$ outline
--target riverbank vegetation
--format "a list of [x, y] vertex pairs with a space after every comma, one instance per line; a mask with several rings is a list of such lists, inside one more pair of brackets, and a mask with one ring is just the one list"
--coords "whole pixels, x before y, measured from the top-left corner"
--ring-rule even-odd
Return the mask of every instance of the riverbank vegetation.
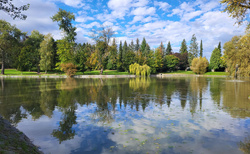
[[[95, 42], [94, 44], [84, 43], [76, 43], [76, 28], [72, 23], [75, 19], [74, 14], [60, 9], [51, 19], [58, 24], [60, 29], [65, 36], [59, 40], [54, 40], [51, 34], [44, 35], [35, 30], [29, 35], [4, 20], [0, 20], [0, 42], [1, 74], [10, 74], [5, 72], [5, 68], [12, 68], [27, 74], [32, 74], [35, 70], [39, 75], [42, 70], [45, 74], [54, 74], [52, 72], [59, 72], [63, 71], [70, 76], [77, 74], [82, 74], [96, 70], [100, 70], [99, 74], [105, 74], [104, 70], [114, 70], [118, 72], [130, 72], [130, 66], [135, 63], [141, 66], [148, 66], [150, 71], [148, 74], [167, 73], [191, 69], [193, 68], [194, 72], [198, 74], [203, 74], [208, 71], [223, 71], [228, 70], [230, 75], [244, 76], [245, 77], [250, 76], [250, 60], [249, 45], [250, 37], [249, 32], [243, 36], [236, 36], [224, 45], [224, 56], [222, 53], [220, 42], [211, 54], [210, 64], [202, 65], [204, 70], [196, 72], [191, 64], [197, 64], [192, 60], [203, 59], [203, 45], [205, 42], [200, 41], [200, 46], [194, 33], [190, 42], [189, 48], [185, 39], [181, 42], [180, 51], [174, 52], [169, 40], [166, 49], [162, 41], [156, 49], [151, 49], [145, 38], [141, 41], [137, 38], [134, 44], [133, 39], [129, 44], [126, 40], [118, 42], [114, 36], [115, 33], [111, 27], [107, 27], [101, 26], [101, 28], [93, 30], [91, 36]], [[75, 67], [62, 67], [68, 64]]]

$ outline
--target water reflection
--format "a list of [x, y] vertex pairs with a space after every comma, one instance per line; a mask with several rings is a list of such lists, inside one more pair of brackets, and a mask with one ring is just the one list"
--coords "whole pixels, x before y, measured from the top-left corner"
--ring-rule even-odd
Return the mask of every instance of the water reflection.
[[[57, 139], [58, 144], [63, 144], [63, 142], [80, 140], [84, 135], [87, 140], [87, 145], [82, 145], [85, 141], [81, 141], [78, 150], [84, 150], [88, 149], [90, 153], [95, 149], [97, 153], [108, 152], [117, 152], [130, 153], [130, 150], [149, 152], [172, 153], [193, 152], [195, 151], [187, 151], [183, 144], [187, 147], [192, 147], [196, 151], [192, 144], [196, 144], [201, 147], [205, 146], [211, 148], [215, 148], [214, 152], [221, 152], [222, 147], [216, 147], [216, 144], [220, 145], [223, 144], [221, 140], [216, 140], [218, 135], [225, 141], [233, 135], [242, 136], [242, 134], [233, 134], [232, 126], [237, 122], [232, 118], [244, 118], [248, 119], [250, 116], [250, 104], [248, 98], [250, 90], [250, 81], [246, 80], [243, 82], [229, 82], [224, 78], [207, 78], [195, 77], [193, 78], [167, 78], [163, 79], [151, 78], [117, 79], [17, 79], [1, 79], [0, 98], [0, 114], [6, 119], [17, 125], [22, 125], [22, 121], [31, 117], [33, 121], [38, 121], [46, 117], [52, 120], [57, 117], [55, 126], [47, 133]], [[240, 130], [246, 130], [249, 126], [248, 121], [241, 121], [244, 125], [239, 124], [236, 128]], [[244, 145], [242, 141], [240, 149], [244, 149]], [[231, 117], [225, 116], [224, 112], [228, 113]], [[217, 131], [223, 129], [228, 128], [223, 132]], [[77, 151], [70, 151], [76, 154]], [[205, 119], [206, 123], [202, 123]]]

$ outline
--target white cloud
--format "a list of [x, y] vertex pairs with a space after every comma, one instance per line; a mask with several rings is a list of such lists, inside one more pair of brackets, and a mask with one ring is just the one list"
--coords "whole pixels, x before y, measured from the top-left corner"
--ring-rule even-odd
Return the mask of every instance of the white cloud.
[[158, 8], [164, 11], [168, 11], [168, 9], [172, 6], [166, 2], [154, 1], [154, 5], [160, 7]]
[[77, 17], [76, 17], [75, 21], [78, 22], [85, 22], [90, 20], [94, 20], [96, 18], [85, 16], [79, 16]]
[[155, 14], [156, 10], [154, 7], [148, 7], [150, 8], [146, 7], [139, 7], [131, 11], [131, 14], [138, 16], [153, 15]]

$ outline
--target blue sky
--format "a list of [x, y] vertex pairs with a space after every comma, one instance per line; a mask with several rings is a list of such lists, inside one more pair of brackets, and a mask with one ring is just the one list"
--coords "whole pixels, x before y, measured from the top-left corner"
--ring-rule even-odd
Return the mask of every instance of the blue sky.
[[17, 19], [13, 20], [3, 11], [0, 12], [0, 19], [3, 19], [15, 25], [20, 29], [30, 34], [32, 30], [37, 30], [44, 34], [51, 33], [55, 39], [60, 39], [62, 35], [58, 27], [57, 23], [53, 23], [50, 17], [52, 16], [61, 8], [74, 13], [76, 18], [74, 24], [77, 28], [77, 42], [81, 43], [86, 42], [93, 43], [93, 40], [89, 37], [91, 30], [97, 28], [101, 25], [112, 27], [116, 33], [115, 35], [117, 43], [125, 40], [129, 43], [138, 37], [141, 42], [144, 36], [152, 49], [158, 47], [161, 42], [166, 46], [168, 41], [170, 41], [174, 52], [178, 52], [182, 40], [186, 39], [188, 46], [192, 36], [195, 33], [199, 44], [201, 39], [203, 40], [204, 55], [209, 59], [212, 51], [218, 44], [221, 40], [222, 45], [236, 35], [243, 35], [245, 30], [245, 25], [240, 26], [234, 25], [235, 20], [229, 17], [227, 13], [222, 13], [223, 7], [219, 2], [221, 0], [193, 0], [191, 1], [179, 0], [98, 0], [20, 0], [15, 0], [16, 5], [30, 4], [30, 9], [24, 13], [29, 17], [24, 21]]

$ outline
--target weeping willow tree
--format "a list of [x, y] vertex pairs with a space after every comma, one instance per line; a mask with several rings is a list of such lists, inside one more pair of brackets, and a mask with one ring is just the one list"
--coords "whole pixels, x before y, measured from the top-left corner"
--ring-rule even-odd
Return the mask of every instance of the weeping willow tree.
[[143, 76], [149, 76], [151, 71], [151, 69], [148, 65], [144, 65], [142, 66], [136, 63], [133, 64], [132, 63], [129, 67], [129, 70], [131, 74], [134, 74], [140, 76], [140, 75]]

